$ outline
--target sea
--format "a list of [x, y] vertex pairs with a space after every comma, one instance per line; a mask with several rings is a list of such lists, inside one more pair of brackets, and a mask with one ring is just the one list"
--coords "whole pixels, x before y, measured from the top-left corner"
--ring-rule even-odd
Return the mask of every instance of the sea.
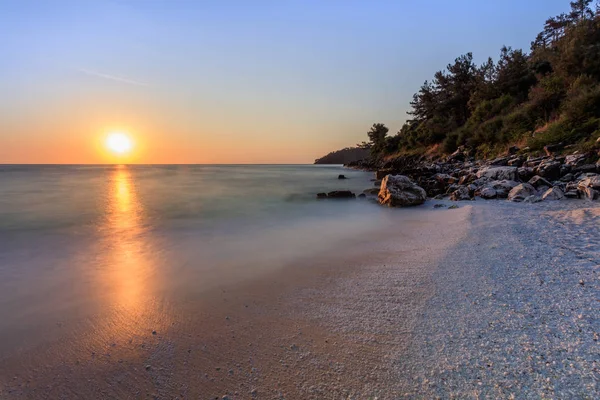
[[[221, 285], [258, 277], [291, 264], [301, 269], [301, 258], [336, 247], [350, 236], [356, 237], [376, 229], [388, 211], [368, 200], [316, 200], [316, 193], [347, 189], [359, 193], [374, 185], [371, 173], [346, 169], [341, 166], [298, 165], [4, 165], [0, 167], [0, 355], [41, 344], [48, 335], [60, 336], [63, 328], [89, 322], [109, 312], [135, 322], [136, 315], [190, 298]], [[338, 174], [344, 174], [348, 179], [338, 180]]]

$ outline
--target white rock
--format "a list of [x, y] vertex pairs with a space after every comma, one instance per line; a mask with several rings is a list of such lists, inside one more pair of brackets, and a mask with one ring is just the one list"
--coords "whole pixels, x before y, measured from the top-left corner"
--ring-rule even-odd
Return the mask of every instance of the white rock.
[[380, 204], [386, 205], [392, 207], [402, 207], [419, 205], [424, 203], [427, 198], [427, 195], [425, 190], [416, 184], [407, 177], [402, 175], [388, 175], [383, 178], [378, 196]]

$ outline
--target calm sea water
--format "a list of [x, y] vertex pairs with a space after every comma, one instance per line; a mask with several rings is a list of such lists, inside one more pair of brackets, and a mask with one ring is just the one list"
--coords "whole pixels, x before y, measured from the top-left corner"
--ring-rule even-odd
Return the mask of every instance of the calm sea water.
[[[375, 227], [386, 211], [366, 201], [316, 201], [315, 193], [339, 189], [348, 189], [358, 192], [373, 186], [371, 174], [343, 169], [338, 166], [181, 166], [0, 166], [0, 344], [0, 352], [13, 345], [23, 346], [46, 329], [82, 319], [89, 319], [108, 310], [129, 315], [133, 320], [161, 302], [166, 302], [217, 286], [224, 282], [256, 276], [327, 248], [347, 237]], [[349, 179], [337, 180], [339, 173], [345, 174]]]

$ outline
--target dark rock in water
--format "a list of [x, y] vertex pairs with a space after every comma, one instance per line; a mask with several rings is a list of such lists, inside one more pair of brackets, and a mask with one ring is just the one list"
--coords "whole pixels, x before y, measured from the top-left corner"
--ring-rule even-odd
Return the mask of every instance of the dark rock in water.
[[325, 199], [327, 198], [327, 194], [325, 193], [317, 193], [317, 199]]
[[441, 194], [437, 195], [434, 197], [434, 199], [439, 200], [441, 200], [445, 197]]
[[447, 208], [449, 209], [456, 209], [460, 208], [456, 205], [452, 205]]
[[374, 186], [378, 187], [382, 186], [381, 185], [382, 180], [375, 180], [374, 182]]
[[338, 174], [338, 179], [348, 179], [348, 178], [344, 176], [346, 175], [341, 174], [339, 176]]
[[370, 189], [366, 189], [362, 192], [365, 194], [370, 195], [378, 195], [378, 194], [380, 190], [379, 188], [371, 188]]
[[364, 199], [366, 198], [366, 194], [364, 193], [362, 193], [357, 196], [359, 199]]
[[426, 191], [407, 177], [402, 175], [387, 175], [382, 182], [381, 189], [378, 196], [380, 204], [387, 205], [391, 207], [402, 207], [419, 205], [424, 203], [427, 197]]
[[355, 198], [356, 196], [355, 194], [350, 191], [346, 190], [342, 190], [344, 191], [334, 191], [330, 192], [327, 194], [327, 198], [336, 199], [346, 199]]
[[442, 208], [447, 206], [443, 204], [442, 204], [436, 204], [432, 207], [437, 208]]

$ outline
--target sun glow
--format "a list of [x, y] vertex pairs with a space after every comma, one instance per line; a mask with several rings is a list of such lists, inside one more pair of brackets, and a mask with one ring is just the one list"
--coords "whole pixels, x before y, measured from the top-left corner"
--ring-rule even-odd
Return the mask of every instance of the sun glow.
[[114, 132], [109, 134], [107, 138], [105, 143], [107, 148], [112, 152], [118, 154], [125, 154], [130, 152], [133, 148], [133, 144], [130, 138], [126, 134], [119, 132]]

